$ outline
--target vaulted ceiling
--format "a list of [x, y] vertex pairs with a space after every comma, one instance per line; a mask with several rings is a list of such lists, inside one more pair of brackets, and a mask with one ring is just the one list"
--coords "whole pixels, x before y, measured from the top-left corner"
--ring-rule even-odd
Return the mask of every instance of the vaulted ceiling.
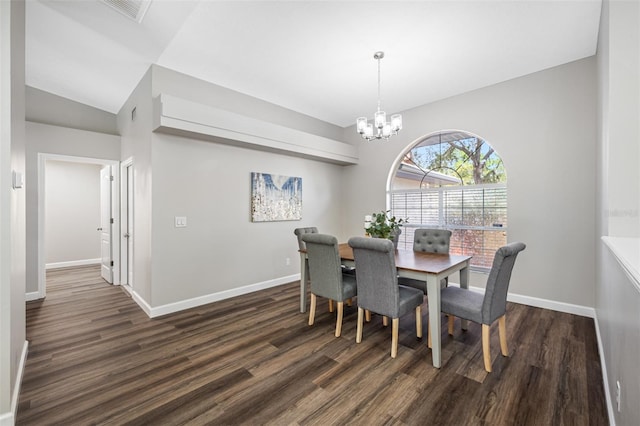
[[377, 91], [377, 62], [372, 58], [375, 51], [385, 51], [385, 58], [381, 61], [382, 106], [389, 114], [594, 55], [596, 50], [601, 0], [398, 1], [380, 2], [352, 1], [196, 1], [152, 0], [141, 24], [117, 12], [101, 1], [29, 0], [26, 6], [26, 84], [113, 113], [118, 111], [150, 65], [155, 63], [344, 127], [353, 124], [357, 116], [372, 116], [376, 107]]

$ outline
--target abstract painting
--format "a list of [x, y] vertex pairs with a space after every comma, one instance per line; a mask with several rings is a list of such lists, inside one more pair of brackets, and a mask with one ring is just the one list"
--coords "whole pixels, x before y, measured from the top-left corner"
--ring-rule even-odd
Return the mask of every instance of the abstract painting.
[[251, 175], [251, 218], [252, 222], [282, 221], [295, 220], [301, 220], [302, 210], [302, 178], [276, 175], [267, 173], [252, 172]]

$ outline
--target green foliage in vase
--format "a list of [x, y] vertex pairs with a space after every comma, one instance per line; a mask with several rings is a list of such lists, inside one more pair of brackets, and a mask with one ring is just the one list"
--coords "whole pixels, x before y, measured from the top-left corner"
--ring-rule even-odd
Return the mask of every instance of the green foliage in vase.
[[389, 210], [378, 213], [373, 213], [369, 228], [365, 228], [365, 230], [371, 237], [383, 238], [393, 240], [395, 231], [402, 227], [404, 223], [407, 223], [407, 219], [398, 219], [394, 216], [389, 216], [390, 210]]

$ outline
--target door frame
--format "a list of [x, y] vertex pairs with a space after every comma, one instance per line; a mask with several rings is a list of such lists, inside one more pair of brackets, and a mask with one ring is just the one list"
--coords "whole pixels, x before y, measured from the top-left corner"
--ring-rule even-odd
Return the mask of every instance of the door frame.
[[46, 294], [46, 270], [45, 247], [45, 197], [46, 161], [52, 160], [90, 164], [97, 164], [105, 166], [111, 166], [114, 179], [112, 183], [112, 202], [111, 209], [114, 221], [112, 228], [112, 255], [114, 264], [113, 269], [114, 280], [113, 285], [120, 285], [120, 238], [113, 238], [114, 232], [120, 229], [120, 208], [119, 161], [113, 160], [45, 153], [37, 153], [37, 160], [38, 227], [37, 255], [38, 280], [38, 298], [45, 298]]
[[[134, 215], [134, 198], [132, 193], [130, 197], [128, 191], [134, 189], [133, 157], [129, 157], [120, 163], [120, 216], [121, 218], [119, 230], [120, 254], [120, 266], [119, 283], [126, 284], [121, 287], [130, 293], [134, 290], [133, 263], [128, 261], [133, 258], [134, 232], [133, 223], [128, 222], [129, 218], [133, 219]], [[128, 239], [124, 237], [128, 230], [124, 225], [129, 224], [130, 238]], [[131, 183], [127, 174], [127, 168], [132, 168]], [[127, 265], [125, 269], [124, 265]]]

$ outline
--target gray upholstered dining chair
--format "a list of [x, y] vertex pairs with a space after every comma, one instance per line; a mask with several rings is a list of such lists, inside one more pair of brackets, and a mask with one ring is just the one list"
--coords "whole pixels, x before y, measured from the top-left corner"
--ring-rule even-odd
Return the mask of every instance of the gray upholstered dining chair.
[[[294, 229], [294, 233], [297, 237], [299, 248], [299, 250], [306, 250], [305, 244], [301, 237], [306, 234], [313, 233], [318, 233], [318, 227], [304, 227], [302, 228], [298, 228]], [[355, 274], [355, 268], [342, 265], [342, 269], [343, 273], [351, 274]], [[308, 262], [305, 262], [307, 280], [309, 280], [309, 273]]]
[[300, 250], [306, 250], [306, 246], [304, 241], [302, 240], [302, 236], [306, 234], [313, 233], [318, 233], [318, 228], [316, 227], [300, 227], [302, 228], [298, 228], [294, 229], [294, 233], [296, 236], [298, 241], [299, 249]]
[[[313, 233], [318, 233], [317, 227], [302, 227], [294, 229], [294, 234], [296, 235], [300, 251], [306, 250], [306, 246], [302, 238], [303, 235]], [[304, 263], [306, 282], [310, 281], [309, 267], [308, 260], [306, 258]]]
[[[450, 241], [452, 232], [449, 230], [437, 229], [421, 228], [415, 230], [414, 237], [413, 250], [417, 252], [440, 253], [449, 253]], [[399, 277], [399, 284], [416, 288], [422, 290], [425, 294], [427, 293], [426, 282], [414, 279], [403, 277]], [[441, 280], [441, 288], [448, 286], [448, 277]]]
[[469, 290], [451, 286], [441, 290], [441, 312], [449, 314], [448, 323], [448, 333], [453, 336], [454, 316], [482, 324], [482, 341], [484, 365], [487, 372], [491, 372], [490, 339], [490, 326], [497, 318], [499, 326], [499, 333], [502, 356], [508, 356], [508, 351], [506, 339], [506, 322], [505, 318], [506, 306], [506, 301], [512, 270], [518, 253], [525, 249], [526, 245], [520, 242], [514, 242], [500, 248], [496, 251], [484, 295]]
[[422, 338], [421, 306], [423, 299], [423, 292], [413, 288], [398, 285], [395, 261], [395, 250], [392, 241], [377, 238], [351, 237], [348, 242], [353, 251], [357, 274], [358, 310], [358, 317], [356, 342], [361, 343], [363, 331], [363, 318], [365, 309], [392, 319], [392, 334], [391, 357], [395, 358], [397, 354], [399, 318], [412, 310], [415, 310], [416, 320], [416, 331], [417, 337]]
[[350, 274], [343, 274], [337, 240], [334, 236], [316, 233], [305, 233], [301, 238], [306, 245], [311, 283], [311, 299], [309, 315], [309, 325], [313, 325], [316, 311], [316, 297], [320, 296], [337, 301], [337, 314], [335, 336], [339, 337], [341, 332], [344, 308], [344, 302], [356, 296], [357, 289], [355, 276]]

